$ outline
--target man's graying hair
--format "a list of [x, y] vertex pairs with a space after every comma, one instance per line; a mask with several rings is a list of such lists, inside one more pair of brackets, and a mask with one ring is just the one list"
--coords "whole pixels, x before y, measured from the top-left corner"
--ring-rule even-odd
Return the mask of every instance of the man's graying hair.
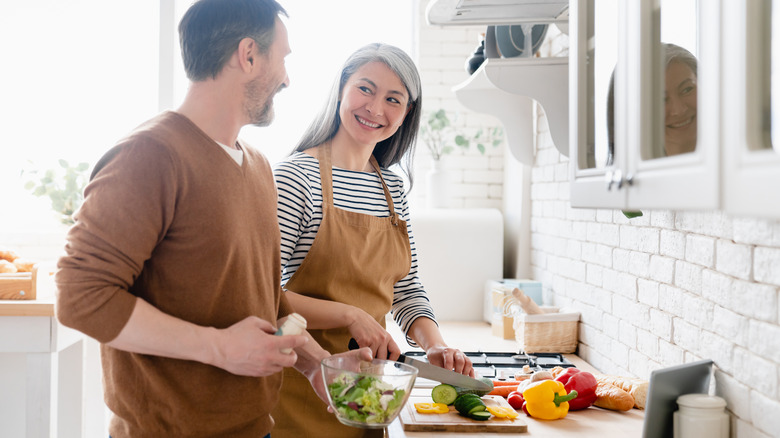
[[275, 0], [199, 0], [193, 4], [185, 14], [179, 25], [179, 32], [182, 56], [187, 77], [192, 81], [200, 81], [216, 77], [236, 50], [240, 41], [245, 38], [251, 38], [257, 43], [260, 54], [266, 55], [273, 42], [276, 16], [280, 15], [287, 16], [286, 10]]

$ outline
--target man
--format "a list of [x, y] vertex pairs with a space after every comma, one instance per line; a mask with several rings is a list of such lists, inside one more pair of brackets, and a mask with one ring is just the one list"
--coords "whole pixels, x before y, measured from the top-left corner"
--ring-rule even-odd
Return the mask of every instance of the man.
[[[185, 69], [192, 83], [181, 107], [152, 118], [124, 139], [98, 162], [69, 236], [65, 256], [59, 261], [57, 315], [61, 322], [101, 341], [106, 403], [114, 414], [110, 427], [111, 437], [268, 436], [274, 423], [269, 414], [277, 401], [283, 368], [295, 366], [325, 398], [318, 362], [329, 354], [307, 335], [273, 336], [277, 327], [291, 310], [280, 288], [280, 239], [276, 208], [277, 197], [272, 173], [265, 157], [236, 139], [244, 124], [268, 125], [273, 117], [273, 96], [289, 84], [283, 61], [289, 50], [285, 26], [279, 18], [287, 12], [274, 0], [199, 0], [187, 11], [179, 27]], [[370, 360], [370, 349], [353, 353]]]

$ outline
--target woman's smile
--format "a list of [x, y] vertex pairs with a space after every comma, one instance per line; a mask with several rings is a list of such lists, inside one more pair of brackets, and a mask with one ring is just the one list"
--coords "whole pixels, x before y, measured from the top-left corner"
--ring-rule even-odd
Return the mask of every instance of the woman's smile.
[[382, 127], [383, 125], [376, 123], [374, 123], [368, 120], [356, 115], [355, 117], [358, 122], [362, 125], [370, 128], [374, 128], [374, 129]]

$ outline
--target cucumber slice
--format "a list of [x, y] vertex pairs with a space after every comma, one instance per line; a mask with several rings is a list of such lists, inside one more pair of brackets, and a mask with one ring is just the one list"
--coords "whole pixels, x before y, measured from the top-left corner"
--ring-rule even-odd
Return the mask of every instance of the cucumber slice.
[[485, 403], [481, 403], [475, 406], [474, 406], [469, 410], [468, 415], [471, 416], [476, 413], [479, 412], [483, 412], [487, 410]]
[[441, 384], [434, 387], [431, 394], [432, 398], [435, 403], [442, 403], [447, 405], [451, 405], [454, 403], [458, 396], [456, 389], [452, 385], [446, 384]]
[[475, 420], [485, 421], [489, 419], [492, 415], [490, 412], [486, 411], [478, 411], [469, 415], [469, 417]]
[[472, 409], [480, 405], [484, 406], [484, 402], [482, 401], [480, 397], [473, 394], [465, 394], [467, 395], [460, 396], [454, 401], [454, 406], [458, 412], [465, 416], [468, 416]]

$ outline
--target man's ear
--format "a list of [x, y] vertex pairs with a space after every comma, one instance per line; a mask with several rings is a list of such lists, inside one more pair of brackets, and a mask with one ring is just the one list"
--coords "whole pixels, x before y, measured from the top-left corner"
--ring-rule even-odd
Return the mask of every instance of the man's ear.
[[244, 72], [251, 72], [255, 66], [257, 55], [257, 43], [251, 38], [244, 38], [239, 42], [238, 51], [237, 49], [239, 65]]

